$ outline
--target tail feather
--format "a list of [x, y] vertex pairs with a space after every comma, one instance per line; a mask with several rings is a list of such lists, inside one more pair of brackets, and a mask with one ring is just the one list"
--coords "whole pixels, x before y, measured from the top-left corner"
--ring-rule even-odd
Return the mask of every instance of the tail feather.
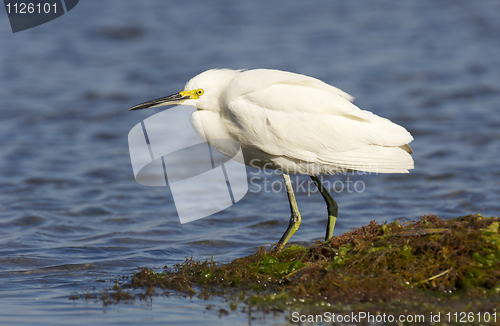
[[320, 156], [319, 158], [322, 162], [351, 170], [363, 171], [377, 173], [408, 173], [410, 169], [414, 169], [414, 162], [410, 154], [411, 149], [407, 144], [399, 147], [386, 147], [374, 145], [368, 145], [362, 148], [326, 156]]

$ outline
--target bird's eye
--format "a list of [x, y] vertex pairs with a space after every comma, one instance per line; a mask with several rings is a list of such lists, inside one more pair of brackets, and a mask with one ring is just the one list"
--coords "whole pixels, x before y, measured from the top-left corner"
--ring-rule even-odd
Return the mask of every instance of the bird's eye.
[[202, 89], [197, 89], [195, 92], [197, 96], [200, 96], [204, 94], [204, 90]]

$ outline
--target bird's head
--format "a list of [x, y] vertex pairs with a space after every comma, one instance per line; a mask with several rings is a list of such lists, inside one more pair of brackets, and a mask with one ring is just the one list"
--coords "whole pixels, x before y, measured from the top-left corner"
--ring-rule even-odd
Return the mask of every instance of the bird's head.
[[232, 79], [241, 72], [240, 70], [220, 69], [211, 69], [200, 74], [194, 77], [185, 85], [184, 90], [175, 94], [149, 101], [134, 106], [128, 110], [137, 110], [170, 105], [184, 105], [194, 107], [200, 110], [209, 110], [216, 111], [220, 110], [220, 105], [221, 97]]

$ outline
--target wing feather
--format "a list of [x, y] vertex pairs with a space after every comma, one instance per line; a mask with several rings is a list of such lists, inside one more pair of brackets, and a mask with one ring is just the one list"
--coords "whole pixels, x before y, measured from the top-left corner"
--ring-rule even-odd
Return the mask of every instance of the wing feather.
[[[228, 121], [227, 128], [243, 145], [253, 146], [270, 155], [308, 162], [316, 162], [344, 167], [349, 166], [353, 169], [369, 171], [368, 165], [376, 165], [379, 172], [405, 172], [413, 167], [413, 160], [408, 153], [408, 145], [413, 139], [409, 132], [405, 129], [389, 120], [360, 109], [351, 102], [352, 97], [334, 87], [310, 77], [290, 73], [270, 74], [263, 87], [259, 82], [251, 83], [252, 74], [255, 70], [240, 73], [231, 83], [226, 94], [226, 110], [222, 113]], [[244, 74], [251, 75], [245, 77], [245, 90], [241, 92]]]

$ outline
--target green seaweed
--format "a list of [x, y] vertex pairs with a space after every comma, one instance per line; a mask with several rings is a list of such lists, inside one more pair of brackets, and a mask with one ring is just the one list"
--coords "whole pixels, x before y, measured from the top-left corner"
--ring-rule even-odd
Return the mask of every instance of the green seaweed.
[[265, 275], [273, 275], [277, 277], [287, 275], [306, 265], [299, 260], [295, 260], [287, 262], [281, 263], [276, 260], [270, 256], [265, 255], [262, 260], [256, 263], [252, 263], [251, 266], [255, 268], [257, 273]]
[[[487, 218], [478, 214], [443, 220], [434, 215], [426, 215], [421, 220], [408, 222], [400, 221], [382, 224], [375, 222], [333, 238], [330, 242], [319, 243], [306, 247], [291, 245], [280, 251], [262, 247], [252, 255], [239, 258], [227, 264], [220, 264], [212, 260], [198, 261], [191, 258], [182, 263], [158, 272], [144, 268], [133, 275], [127, 286], [132, 289], [142, 288], [147, 290], [150, 297], [156, 291], [172, 290], [205, 298], [222, 295], [227, 297], [230, 311], [237, 309], [240, 303], [262, 309], [273, 309], [282, 310], [288, 307], [299, 307], [307, 312], [326, 309], [341, 310], [348, 309], [370, 311], [396, 311], [406, 309], [415, 312], [440, 311], [444, 313], [461, 309], [489, 311], [500, 308], [500, 219], [495, 217]], [[119, 286], [118, 290], [122, 296], [123, 290]]]

